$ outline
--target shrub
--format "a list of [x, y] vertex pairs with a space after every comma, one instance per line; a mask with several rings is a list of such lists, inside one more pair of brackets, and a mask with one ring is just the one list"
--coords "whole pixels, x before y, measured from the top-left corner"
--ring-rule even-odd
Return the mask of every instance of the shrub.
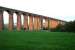
[[75, 21], [71, 21], [67, 23], [66, 23], [64, 27], [65, 29], [65, 31], [70, 32], [75, 32]]

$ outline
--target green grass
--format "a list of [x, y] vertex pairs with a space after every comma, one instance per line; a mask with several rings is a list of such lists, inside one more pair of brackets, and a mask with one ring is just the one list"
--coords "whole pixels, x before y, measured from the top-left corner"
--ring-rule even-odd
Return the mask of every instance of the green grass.
[[2, 31], [4, 32], [0, 32], [0, 50], [75, 50], [75, 33], [61, 32], [44, 32], [46, 31], [40, 32], [22, 32], [24, 31], [19, 32], [15, 31], [14, 32]]

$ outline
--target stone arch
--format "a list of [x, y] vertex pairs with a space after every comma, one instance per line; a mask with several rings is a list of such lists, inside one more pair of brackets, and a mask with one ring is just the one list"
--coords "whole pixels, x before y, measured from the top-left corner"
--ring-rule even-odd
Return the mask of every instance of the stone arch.
[[3, 16], [4, 24], [4, 28], [7, 29], [8, 27], [9, 19], [9, 15], [7, 11], [3, 11]]
[[13, 17], [14, 27], [14, 31], [17, 27], [17, 14], [15, 13], [13, 13]]

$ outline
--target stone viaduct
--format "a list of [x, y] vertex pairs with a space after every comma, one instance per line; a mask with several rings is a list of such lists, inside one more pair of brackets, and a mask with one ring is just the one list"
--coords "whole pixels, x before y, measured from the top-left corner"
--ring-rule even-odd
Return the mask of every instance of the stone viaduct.
[[[21, 23], [21, 13], [24, 17], [24, 21], [23, 26], [24, 30], [28, 30], [32, 31], [33, 30], [38, 30], [36, 31], [43, 29], [43, 27], [46, 28], [48, 28], [49, 31], [51, 28], [56, 28], [56, 27], [59, 23], [64, 24], [66, 22], [61, 20], [60, 20], [49, 17], [41, 15], [31, 13], [18, 10], [8, 8], [4, 7], [0, 7], [0, 30], [1, 32], [4, 28], [3, 12], [6, 11], [7, 11], [9, 15], [9, 19], [8, 28], [9, 31], [12, 31], [14, 27], [14, 26], [13, 22], [14, 24], [13, 19], [13, 13], [16, 13], [17, 17], [17, 26], [16, 27], [17, 31], [21, 31], [21, 26], [22, 28]], [[43, 23], [43, 19], [45, 19], [45, 23]], [[28, 15], [29, 17], [29, 25], [28, 22]], [[34, 17], [34, 22], [33, 20]]]

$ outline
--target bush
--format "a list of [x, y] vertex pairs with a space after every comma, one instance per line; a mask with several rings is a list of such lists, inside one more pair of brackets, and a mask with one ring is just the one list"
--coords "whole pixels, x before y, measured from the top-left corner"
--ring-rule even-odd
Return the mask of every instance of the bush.
[[47, 27], [43, 27], [43, 30], [48, 30], [50, 28]]
[[75, 32], [75, 21], [71, 21], [67, 23], [66, 23], [64, 27], [65, 29], [65, 31], [70, 32]]
[[64, 26], [60, 24], [55, 28], [50, 30], [52, 31], [59, 32], [63, 32], [64, 30]]

